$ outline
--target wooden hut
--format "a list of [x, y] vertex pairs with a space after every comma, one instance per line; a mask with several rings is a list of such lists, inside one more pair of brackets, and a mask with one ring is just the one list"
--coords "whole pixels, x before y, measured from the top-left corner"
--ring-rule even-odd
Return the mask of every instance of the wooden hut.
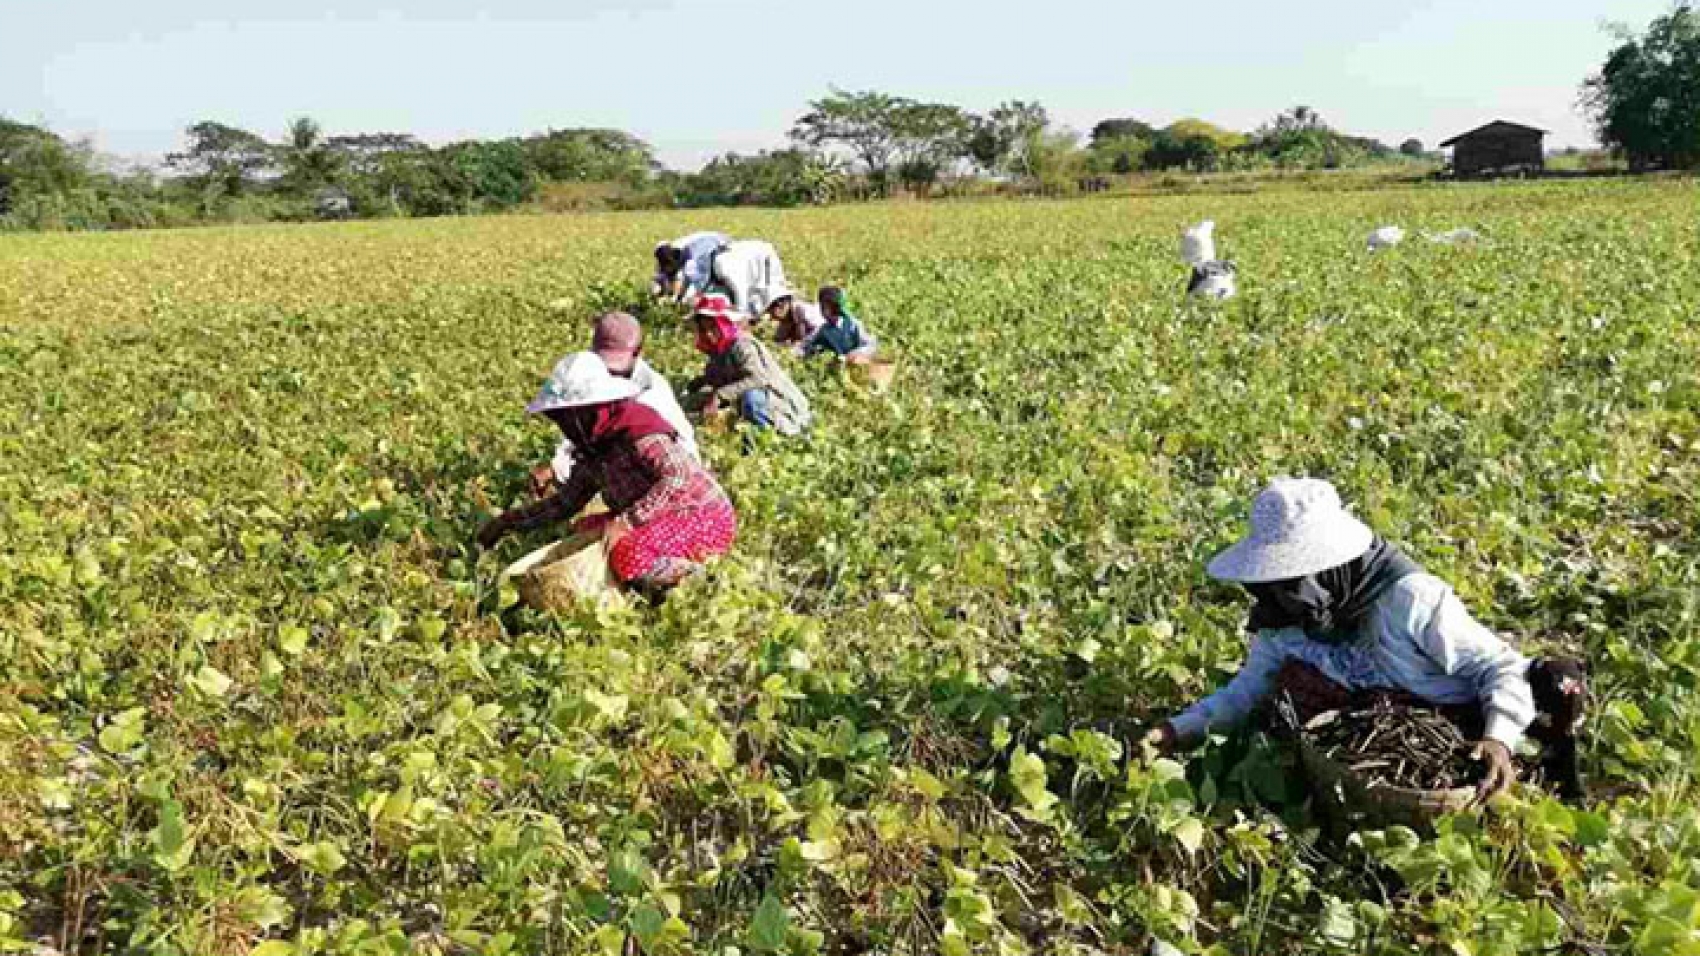
[[1497, 120], [1454, 137], [1440, 144], [1441, 148], [1453, 148], [1452, 167], [1455, 175], [1472, 176], [1503, 172], [1519, 172], [1536, 171], [1544, 168], [1544, 153], [1543, 140], [1546, 130], [1502, 120]]

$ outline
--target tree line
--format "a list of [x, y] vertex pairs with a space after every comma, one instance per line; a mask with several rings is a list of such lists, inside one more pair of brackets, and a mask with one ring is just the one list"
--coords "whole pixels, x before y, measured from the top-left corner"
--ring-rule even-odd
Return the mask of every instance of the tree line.
[[[643, 139], [621, 130], [573, 128], [497, 140], [468, 140], [433, 147], [401, 131], [328, 136], [312, 118], [296, 119], [277, 140], [213, 120], [185, 129], [183, 146], [156, 168], [128, 168], [40, 126], [0, 118], [0, 229], [94, 229], [186, 225], [191, 223], [457, 215], [575, 204], [575, 186], [591, 187], [589, 202], [614, 208], [822, 203], [890, 195], [899, 190], [923, 196], [995, 189], [1052, 193], [1099, 188], [1112, 177], [1143, 172], [1337, 169], [1379, 163], [1438, 160], [1414, 138], [1395, 146], [1336, 130], [1308, 105], [1288, 109], [1251, 132], [1236, 132], [1194, 117], [1159, 126], [1134, 117], [1104, 118], [1084, 136], [1055, 123], [1041, 103], [1013, 99], [983, 113], [883, 92], [830, 90], [792, 123], [786, 148], [752, 154], [725, 153], [691, 174], [666, 170]], [[1602, 143], [1638, 170], [1700, 167], [1700, 15], [1682, 3], [1639, 35], [1625, 29], [1601, 70], [1584, 83], [1582, 100]]]

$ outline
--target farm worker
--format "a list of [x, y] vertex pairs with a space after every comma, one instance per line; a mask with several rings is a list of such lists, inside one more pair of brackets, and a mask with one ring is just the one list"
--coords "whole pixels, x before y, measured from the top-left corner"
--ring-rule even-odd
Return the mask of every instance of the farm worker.
[[[594, 326], [591, 351], [601, 358], [611, 374], [631, 381], [640, 389], [636, 400], [656, 411], [673, 427], [678, 443], [692, 458], [700, 458], [692, 426], [679, 404], [667, 379], [655, 371], [642, 357], [643, 332], [640, 323], [632, 316], [623, 312], [610, 312], [599, 317]], [[552, 461], [532, 469], [532, 488], [536, 497], [545, 497], [553, 491], [553, 485], [568, 480], [575, 463], [575, 448], [570, 439], [563, 438]]]
[[775, 343], [781, 345], [790, 346], [794, 354], [802, 355], [815, 334], [825, 325], [825, 318], [819, 306], [813, 302], [799, 301], [793, 290], [781, 287], [765, 314], [775, 320]]
[[845, 299], [842, 288], [826, 286], [820, 289], [818, 295], [819, 306], [825, 322], [804, 348], [805, 355], [812, 356], [826, 351], [852, 364], [867, 364], [872, 362], [877, 342], [845, 308]]
[[706, 558], [727, 552], [736, 534], [736, 517], [729, 499], [710, 473], [684, 449], [673, 426], [661, 414], [637, 400], [639, 389], [633, 381], [611, 374], [602, 358], [591, 351], [568, 355], [558, 363], [526, 411], [550, 418], [578, 452], [577, 463], [563, 485], [551, 496], [492, 518], [478, 531], [478, 544], [489, 548], [509, 533], [572, 518], [599, 493], [610, 511], [576, 521], [574, 533], [600, 533], [612, 571], [620, 581], [647, 590], [671, 587], [699, 570]]
[[1346, 510], [1333, 486], [1322, 480], [1278, 478], [1255, 498], [1248, 536], [1211, 560], [1209, 575], [1245, 586], [1254, 600], [1247, 629], [1254, 635], [1245, 664], [1225, 687], [1149, 732], [1145, 740], [1163, 752], [1198, 744], [1209, 731], [1234, 727], [1279, 690], [1292, 696], [1301, 720], [1344, 705], [1359, 692], [1389, 692], [1442, 708], [1478, 740], [1473, 756], [1486, 764], [1478, 795], [1482, 801], [1506, 789], [1516, 777], [1511, 755], [1526, 732], [1543, 746], [1542, 775], [1566, 796], [1581, 796], [1575, 734], [1586, 690], [1583, 671], [1576, 662], [1548, 659], [1532, 663], [1473, 617], [1448, 585], [1426, 572]]
[[713, 259], [732, 242], [726, 234], [704, 230], [667, 242], [660, 243], [655, 247], [656, 271], [653, 289], [654, 295], [670, 297], [677, 303], [689, 301], [708, 289], [713, 282]]
[[742, 240], [733, 242], [715, 256], [712, 263], [713, 283], [729, 297], [741, 320], [757, 320], [781, 291], [787, 288], [784, 267], [774, 247], [768, 242], [757, 240]]
[[740, 416], [759, 429], [774, 428], [782, 434], [797, 435], [810, 425], [812, 414], [809, 403], [776, 358], [763, 344], [739, 325], [734, 308], [725, 295], [709, 294], [699, 299], [694, 316], [697, 348], [708, 357], [704, 373], [689, 384], [687, 404], [710, 416], [718, 411], [722, 402], [733, 403]]

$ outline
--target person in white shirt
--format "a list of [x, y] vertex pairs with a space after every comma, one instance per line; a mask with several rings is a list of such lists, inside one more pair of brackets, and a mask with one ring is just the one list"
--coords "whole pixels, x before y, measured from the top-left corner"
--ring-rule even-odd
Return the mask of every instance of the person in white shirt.
[[1250, 535], [1214, 558], [1207, 569], [1214, 578], [1243, 584], [1255, 599], [1248, 627], [1254, 636], [1245, 664], [1226, 686], [1150, 731], [1144, 739], [1161, 752], [1197, 745], [1212, 731], [1235, 728], [1279, 690], [1288, 692], [1302, 711], [1310, 700], [1313, 712], [1332, 709], [1365, 692], [1403, 694], [1448, 713], [1478, 739], [1473, 755], [1485, 765], [1477, 796], [1483, 801], [1507, 788], [1517, 777], [1512, 755], [1525, 733], [1543, 745], [1542, 776], [1565, 796], [1581, 796], [1575, 733], [1586, 691], [1584, 672], [1574, 661], [1544, 660], [1532, 663], [1473, 617], [1448, 585], [1423, 570], [1345, 510], [1333, 485], [1317, 479], [1276, 479], [1253, 502]]
[[[639, 390], [635, 401], [654, 410], [675, 430], [677, 443], [692, 459], [701, 460], [691, 425], [666, 378], [654, 370], [641, 356], [643, 335], [641, 326], [633, 316], [623, 312], [611, 312], [598, 317], [594, 328], [591, 351], [599, 357], [614, 376], [629, 379]], [[562, 439], [552, 461], [532, 468], [531, 481], [533, 494], [540, 498], [546, 497], [567, 481], [575, 465], [576, 451], [570, 440]]]
[[715, 284], [727, 294], [737, 312], [747, 321], [753, 322], [763, 315], [781, 291], [788, 288], [784, 267], [773, 245], [761, 240], [736, 240], [714, 255], [712, 267]]

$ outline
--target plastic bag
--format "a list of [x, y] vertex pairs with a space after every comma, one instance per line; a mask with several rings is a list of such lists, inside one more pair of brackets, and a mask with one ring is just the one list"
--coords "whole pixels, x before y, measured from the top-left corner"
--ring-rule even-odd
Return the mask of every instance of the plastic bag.
[[1180, 245], [1181, 257], [1187, 264], [1196, 267], [1217, 259], [1213, 234], [1215, 224], [1213, 220], [1204, 220], [1184, 230], [1182, 236]]
[[1405, 237], [1405, 232], [1401, 227], [1389, 225], [1380, 227], [1371, 232], [1368, 238], [1368, 247], [1371, 252], [1395, 246], [1402, 242]]
[[1194, 266], [1187, 290], [1189, 295], [1220, 300], [1226, 300], [1237, 294], [1236, 268], [1232, 262], [1207, 261]]
[[1460, 227], [1440, 233], [1431, 233], [1425, 234], [1425, 238], [1431, 243], [1443, 245], [1454, 245], [1474, 243], [1482, 238], [1481, 234], [1472, 229], [1465, 227]]

